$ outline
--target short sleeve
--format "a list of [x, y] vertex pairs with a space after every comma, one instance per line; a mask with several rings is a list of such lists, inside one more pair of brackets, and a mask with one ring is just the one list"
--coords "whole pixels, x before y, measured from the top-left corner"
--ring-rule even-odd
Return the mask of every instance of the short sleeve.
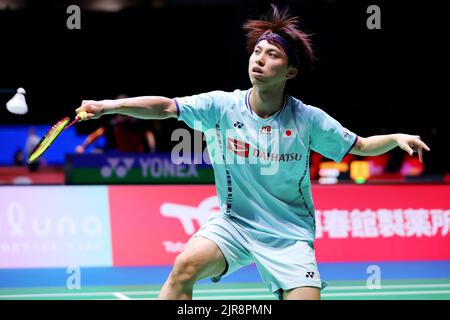
[[201, 122], [201, 128], [203, 132], [208, 129], [214, 128], [219, 117], [221, 111], [227, 104], [227, 93], [220, 91], [212, 91], [212, 92], [178, 98], [174, 98], [177, 108], [178, 120], [185, 122], [190, 127], [197, 130]]
[[320, 109], [312, 106], [313, 114], [312, 121], [311, 144], [311, 148], [315, 151], [332, 160], [339, 162], [343, 159], [356, 143], [357, 139], [357, 135], [345, 128], [336, 120]]

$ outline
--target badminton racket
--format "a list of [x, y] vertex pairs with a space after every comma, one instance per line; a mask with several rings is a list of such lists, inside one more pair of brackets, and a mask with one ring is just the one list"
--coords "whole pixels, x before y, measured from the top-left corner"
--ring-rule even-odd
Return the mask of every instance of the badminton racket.
[[78, 114], [71, 123], [69, 117], [65, 117], [52, 126], [47, 132], [41, 139], [30, 154], [27, 161], [29, 164], [35, 161], [44, 154], [44, 153], [56, 139], [63, 131], [63, 130], [67, 129], [76, 123], [85, 119], [86, 119], [87, 113], [84, 111]]

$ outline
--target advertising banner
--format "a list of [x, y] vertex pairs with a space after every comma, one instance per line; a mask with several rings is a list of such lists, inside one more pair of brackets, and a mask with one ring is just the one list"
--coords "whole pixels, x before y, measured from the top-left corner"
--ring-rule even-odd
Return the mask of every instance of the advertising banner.
[[112, 266], [111, 249], [111, 240], [108, 204], [108, 195], [106, 187], [70, 187], [46, 186], [20, 187], [0, 187], [0, 268], [68, 267], [72, 265], [83, 266]]
[[66, 170], [65, 175], [67, 184], [203, 184], [214, 183], [214, 173], [211, 166], [203, 162], [200, 164], [193, 163], [189, 164], [177, 164], [172, 161], [170, 153], [146, 154], [122, 154], [121, 153], [104, 155], [100, 154], [71, 154], [66, 156]]
[[379, 261], [432, 260], [450, 260], [450, 232], [450, 185], [367, 185], [361, 186], [347, 185], [325, 186], [316, 185], [313, 189], [316, 209], [316, 252], [318, 261], [326, 262]]
[[115, 266], [140, 265], [164, 265], [171, 264], [178, 253], [182, 251], [186, 242], [207, 220], [210, 214], [218, 209], [218, 203], [214, 185], [198, 185], [188, 186], [113, 186], [109, 187], [110, 197], [111, 227], [113, 238], [113, 262]]

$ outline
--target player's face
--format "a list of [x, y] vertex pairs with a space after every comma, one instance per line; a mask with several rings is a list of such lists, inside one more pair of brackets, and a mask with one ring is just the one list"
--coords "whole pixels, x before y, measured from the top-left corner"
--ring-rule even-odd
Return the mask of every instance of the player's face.
[[253, 85], [266, 85], [283, 83], [289, 79], [295, 77], [297, 69], [288, 65], [288, 58], [284, 50], [270, 43], [266, 40], [262, 40], [256, 45], [252, 54], [249, 59], [249, 64], [248, 69], [250, 80]]

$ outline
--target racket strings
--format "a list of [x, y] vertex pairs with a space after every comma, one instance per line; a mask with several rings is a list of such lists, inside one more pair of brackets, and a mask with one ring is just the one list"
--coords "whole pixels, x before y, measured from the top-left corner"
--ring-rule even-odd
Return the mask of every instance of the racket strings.
[[70, 122], [70, 118], [68, 117], [63, 118], [50, 128], [33, 150], [30, 154], [28, 159], [28, 163], [32, 162], [39, 158], [47, 149], [59, 135], [63, 130], [68, 128], [78, 122], [83, 120], [87, 118], [87, 113], [84, 111], [78, 114], [72, 122]]
[[39, 158], [52, 143], [62, 131], [66, 126], [70, 119], [67, 117], [58, 122], [49, 129], [49, 130], [44, 136], [31, 153], [28, 161], [31, 162]]

